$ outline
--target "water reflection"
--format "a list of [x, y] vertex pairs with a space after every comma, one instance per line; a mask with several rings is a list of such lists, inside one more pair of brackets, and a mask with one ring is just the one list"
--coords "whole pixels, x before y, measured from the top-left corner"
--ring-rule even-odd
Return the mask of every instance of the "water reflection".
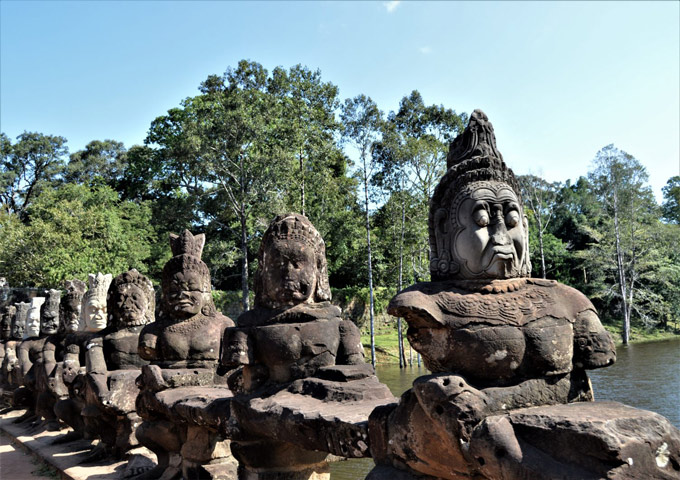
[[[608, 400], [617, 401], [634, 407], [657, 412], [669, 419], [676, 426], [680, 426], [680, 340], [646, 343], [617, 348], [617, 363], [610, 367], [589, 372], [597, 400]], [[393, 365], [379, 366], [375, 369], [380, 380], [387, 385], [395, 396], [400, 396], [405, 390], [409, 389], [416, 378], [429, 373], [424, 367], [411, 367], [403, 369]], [[331, 480], [362, 480], [374, 466], [371, 458], [338, 462], [331, 465]]]

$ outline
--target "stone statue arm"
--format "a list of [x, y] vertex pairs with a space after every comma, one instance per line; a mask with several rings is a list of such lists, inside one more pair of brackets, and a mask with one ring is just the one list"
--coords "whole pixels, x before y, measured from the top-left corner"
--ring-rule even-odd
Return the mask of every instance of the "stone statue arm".
[[148, 324], [142, 331], [139, 336], [138, 347], [138, 356], [144, 360], [151, 361], [158, 359], [156, 348], [158, 337], [155, 328], [155, 324]]
[[614, 343], [611, 336], [602, 325], [593, 307], [581, 311], [577, 315], [574, 324], [574, 352], [573, 363], [575, 367], [583, 369], [594, 369], [608, 366], [614, 363], [616, 359], [616, 352]]
[[23, 341], [20, 345], [17, 351], [18, 360], [21, 370], [22, 375], [26, 376], [34, 363], [31, 361], [29, 353], [30, 347], [26, 341]]
[[365, 363], [363, 347], [361, 343], [361, 335], [357, 326], [351, 320], [342, 320], [339, 326], [340, 340], [339, 350], [336, 361], [337, 365], [349, 365], [360, 364]]
[[45, 376], [45, 378], [50, 379], [54, 374], [57, 366], [56, 355], [56, 347], [54, 343], [47, 341], [49, 342], [45, 342], [42, 353], [43, 361], [43, 366], [42, 366]]
[[74, 380], [78, 374], [81, 366], [80, 359], [80, 347], [75, 344], [67, 345], [63, 362], [62, 379], [66, 385], [70, 385]]
[[103, 339], [100, 337], [94, 337], [87, 342], [87, 350], [85, 355], [86, 363], [87, 380], [89, 385], [92, 389], [97, 399], [102, 403], [106, 403], [109, 399], [110, 394], [107, 382], [107, 375], [108, 371], [103, 349]]
[[229, 327], [224, 330], [223, 339], [221, 344], [220, 361], [220, 368], [224, 371], [244, 365], [249, 365], [255, 363], [254, 349], [250, 332], [248, 328]]
[[16, 344], [11, 345], [6, 343], [5, 350], [5, 357], [3, 361], [3, 370], [9, 373], [17, 367], [18, 363], [18, 359], [16, 349]]

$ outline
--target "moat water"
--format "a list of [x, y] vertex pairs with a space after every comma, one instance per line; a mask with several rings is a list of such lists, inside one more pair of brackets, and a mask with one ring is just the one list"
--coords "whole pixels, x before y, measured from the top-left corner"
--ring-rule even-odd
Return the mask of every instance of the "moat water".
[[[613, 366], [589, 372], [596, 399], [616, 401], [635, 407], [656, 412], [664, 416], [676, 426], [680, 428], [680, 339], [617, 347], [617, 361]], [[377, 372], [379, 379], [388, 386], [397, 397], [410, 387], [415, 378], [430, 373], [423, 367], [409, 367], [402, 369], [393, 365], [378, 365]], [[371, 458], [337, 462], [331, 465], [331, 480], [362, 480], [374, 466]]]

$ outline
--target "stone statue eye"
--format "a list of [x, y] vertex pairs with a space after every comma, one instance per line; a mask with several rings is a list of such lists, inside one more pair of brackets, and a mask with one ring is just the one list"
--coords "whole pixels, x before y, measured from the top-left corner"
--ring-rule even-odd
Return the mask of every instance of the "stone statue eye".
[[515, 210], [511, 210], [506, 214], [505, 219], [506, 224], [508, 228], [513, 228], [518, 225], [520, 217], [519, 218], [519, 213]]
[[473, 214], [473, 219], [478, 226], [482, 227], [486, 227], [489, 223], [489, 217], [488, 212], [484, 209], [477, 209]]

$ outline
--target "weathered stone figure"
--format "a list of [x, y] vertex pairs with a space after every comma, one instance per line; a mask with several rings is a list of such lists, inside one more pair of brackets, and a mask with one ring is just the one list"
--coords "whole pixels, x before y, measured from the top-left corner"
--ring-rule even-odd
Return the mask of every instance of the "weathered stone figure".
[[0, 360], [0, 380], [1, 400], [4, 407], [9, 404], [6, 397], [6, 393], [9, 386], [8, 355], [16, 358], [12, 337], [12, 324], [16, 315], [16, 307], [13, 305], [6, 305], [2, 311], [2, 321], [0, 325], [0, 333], [2, 353]]
[[[48, 336], [43, 347], [43, 373], [46, 383], [46, 390], [40, 394], [39, 401], [43, 415], [48, 421], [48, 430], [59, 428], [59, 424], [55, 410], [56, 404], [61, 400], [68, 399], [68, 388], [63, 379], [63, 363], [66, 352], [67, 341], [73, 342], [73, 335], [79, 331], [82, 300], [86, 290], [86, 284], [78, 279], [64, 281], [64, 294], [59, 303], [59, 327], [56, 333]], [[82, 432], [75, 431], [58, 438], [59, 443], [81, 438]], [[53, 418], [46, 411], [52, 411]]]
[[[83, 294], [80, 312], [79, 331], [74, 333], [69, 333], [64, 340], [64, 347], [63, 360], [61, 368], [61, 379], [68, 390], [68, 397], [60, 399], [55, 405], [54, 410], [58, 418], [72, 428], [72, 432], [63, 437], [59, 438], [56, 442], [70, 441], [85, 436], [92, 439], [96, 436], [95, 432], [87, 432], [82, 413], [85, 403], [85, 392], [86, 382], [85, 378], [87, 343], [92, 336], [106, 327], [107, 316], [106, 305], [107, 292], [112, 280], [112, 274], [104, 274], [100, 273], [88, 275], [88, 290]], [[75, 323], [74, 318], [75, 309], [73, 304], [80, 294], [80, 285], [73, 281], [72, 290], [66, 299], [65, 320], [67, 329], [71, 330]], [[57, 380], [54, 385], [59, 385]]]
[[[201, 466], [212, 462], [218, 463], [231, 458], [228, 444], [196, 425], [187, 423], [175, 408], [175, 404], [187, 399], [202, 398], [212, 395], [214, 384], [225, 384], [225, 379], [216, 374], [221, 338], [225, 328], [233, 325], [233, 321], [216, 310], [211, 296], [210, 273], [207, 266], [201, 259], [205, 238], [204, 234], [194, 235], [187, 230], [180, 235], [170, 235], [170, 243], [173, 255], [163, 268], [161, 306], [156, 322], [146, 325], [139, 336], [139, 356], [152, 363], [142, 368], [142, 375], [138, 380], [140, 391], [137, 401], [137, 411], [144, 420], [137, 430], [137, 441], [157, 454], [158, 464], [156, 468], [143, 474], [138, 478], [170, 478], [181, 474], [188, 478], [197, 478], [206, 473]], [[227, 388], [219, 389], [220, 396], [232, 396]]]
[[357, 458], [367, 455], [367, 433], [363, 427], [372, 408], [394, 400], [387, 387], [378, 382], [370, 365], [365, 363], [358, 329], [352, 322], [341, 320], [341, 309], [330, 304], [331, 294], [328, 282], [324, 241], [309, 220], [298, 214], [284, 214], [275, 218], [265, 233], [258, 255], [259, 261], [255, 279], [255, 308], [239, 316], [238, 326], [225, 331], [221, 362], [224, 367], [241, 369], [230, 376], [230, 386], [248, 395], [234, 397], [232, 404], [232, 414], [237, 427], [231, 449], [240, 462], [240, 479], [328, 479], [327, 453]]
[[[554, 281], [530, 278], [527, 224], [516, 179], [497, 149], [492, 126], [484, 113], [476, 109], [466, 130], [452, 142], [447, 161], [448, 169], [431, 198], [429, 222], [432, 282], [417, 284], [395, 295], [388, 308], [390, 314], [405, 318], [409, 325], [408, 338], [434, 375], [418, 378], [397, 405], [375, 410], [371, 417], [371, 452], [379, 467], [368, 477], [374, 479], [393, 477], [399, 469], [404, 478], [414, 478], [408, 475], [452, 479], [477, 475], [484, 478], [598, 478], [615, 464], [620, 451], [605, 449], [587, 454], [600, 458], [578, 456], [579, 443], [588, 435], [595, 450], [601, 448], [608, 429], [623, 431], [631, 416], [624, 406], [592, 408], [593, 403], [582, 404], [600, 425], [619, 416], [625, 419], [619, 424], [587, 431], [588, 421], [578, 417], [579, 409], [564, 404], [594, 400], [586, 370], [611, 365], [616, 359], [613, 341], [601, 324], [592, 303], [578, 291]], [[546, 409], [534, 416], [528, 406]]]
[[11, 396], [14, 390], [23, 384], [23, 377], [18, 358], [18, 348], [24, 337], [27, 316], [30, 303], [26, 302], [19, 302], [14, 305], [15, 309], [15, 314], [12, 319], [11, 328], [11, 338], [5, 344], [6, 351], [5, 358], [3, 362], [3, 369], [6, 373], [8, 387], [7, 394]]
[[61, 290], [51, 289], [46, 292], [46, 300], [42, 307], [41, 316], [41, 336], [43, 337], [41, 351], [36, 356], [36, 360], [33, 367], [35, 372], [36, 383], [36, 411], [37, 415], [45, 419], [45, 426], [49, 431], [59, 430], [59, 423], [54, 412], [54, 401], [50, 392], [49, 377], [46, 371], [45, 360], [45, 349], [47, 344], [51, 342], [53, 337], [63, 330], [61, 326], [59, 315], [60, 312]]
[[42, 352], [42, 348], [46, 335], [42, 334], [41, 323], [41, 309], [46, 297], [33, 297], [30, 302], [26, 316], [26, 327], [23, 340], [16, 349], [17, 353], [18, 364], [21, 371], [22, 385], [14, 391], [14, 397], [13, 401], [15, 406], [24, 405], [27, 409], [26, 413], [13, 421], [17, 423], [24, 421], [37, 419], [36, 408], [37, 391], [36, 378], [36, 370], [33, 363], [39, 362]]
[[101, 457], [102, 454], [111, 453], [118, 457], [136, 445], [135, 430], [141, 419], [135, 411], [135, 401], [139, 390], [134, 382], [140, 373], [141, 366], [148, 363], [140, 358], [138, 354], [139, 334], [143, 326], [154, 321], [155, 299], [153, 285], [147, 277], [133, 269], [114, 278], [109, 289], [107, 301], [108, 322], [106, 328], [91, 338], [87, 345], [86, 362], [87, 370], [86, 407], [82, 413], [96, 429], [102, 445], [107, 448], [92, 453], [92, 459]]

